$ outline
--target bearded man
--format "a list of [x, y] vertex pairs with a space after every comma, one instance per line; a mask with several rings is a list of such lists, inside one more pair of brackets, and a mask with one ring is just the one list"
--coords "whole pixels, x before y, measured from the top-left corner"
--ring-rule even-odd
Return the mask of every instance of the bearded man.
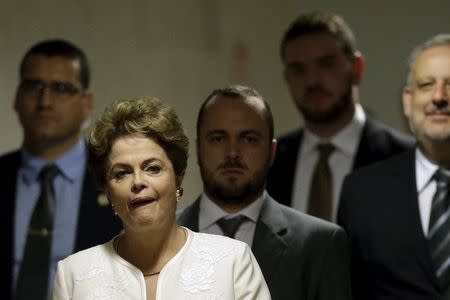
[[339, 197], [343, 178], [353, 170], [387, 158], [412, 147], [414, 140], [409, 136], [383, 124], [366, 114], [359, 101], [359, 88], [364, 67], [363, 55], [357, 49], [354, 35], [348, 24], [339, 15], [317, 11], [302, 14], [289, 26], [282, 39], [280, 52], [284, 70], [283, 75], [295, 104], [304, 122], [304, 128], [295, 130], [278, 138], [278, 147], [276, 156], [267, 180], [267, 189], [270, 194], [282, 203], [297, 210], [334, 222], [339, 208]]
[[347, 239], [343, 230], [335, 224], [298, 212], [275, 201], [265, 190], [265, 181], [276, 151], [277, 143], [274, 137], [274, 127], [272, 113], [267, 103], [256, 90], [242, 86], [232, 86], [226, 88], [214, 90], [206, 99], [200, 109], [197, 121], [197, 157], [203, 182], [203, 193], [194, 203], [179, 214], [178, 223], [195, 231], [224, 235], [243, 241], [249, 244], [261, 268], [273, 299], [324, 299], [351, 299], [350, 290]]

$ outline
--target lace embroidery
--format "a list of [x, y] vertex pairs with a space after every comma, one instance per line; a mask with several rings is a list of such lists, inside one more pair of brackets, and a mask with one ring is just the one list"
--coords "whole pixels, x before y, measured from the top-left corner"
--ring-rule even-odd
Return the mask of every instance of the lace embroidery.
[[201, 298], [195, 298], [200, 299], [214, 300], [223, 298], [211, 291], [212, 286], [216, 279], [216, 265], [223, 259], [228, 256], [232, 249], [229, 249], [230, 243], [222, 237], [209, 236], [206, 238], [201, 233], [196, 236], [194, 236], [189, 254], [188, 264], [187, 262], [183, 267], [180, 276], [180, 278], [184, 291], [194, 294], [202, 293]]
[[106, 265], [104, 252], [102, 252], [98, 246], [90, 251], [85, 255], [98, 258], [94, 262], [87, 270], [76, 276], [75, 281], [78, 282], [89, 280], [96, 278], [99, 282], [92, 291], [86, 300], [98, 300], [111, 299], [111, 300], [118, 299], [116, 300], [123, 299], [126, 294], [126, 290], [128, 285], [127, 276], [124, 272], [120, 270], [114, 273], [110, 270], [105, 269], [104, 266]]

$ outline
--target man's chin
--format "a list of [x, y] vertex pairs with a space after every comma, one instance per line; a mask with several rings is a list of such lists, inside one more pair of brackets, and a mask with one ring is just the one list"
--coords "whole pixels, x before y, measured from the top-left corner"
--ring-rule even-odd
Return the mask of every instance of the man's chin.
[[424, 133], [425, 138], [433, 142], [450, 142], [450, 129], [446, 129], [448, 130], [428, 130], [425, 132]]

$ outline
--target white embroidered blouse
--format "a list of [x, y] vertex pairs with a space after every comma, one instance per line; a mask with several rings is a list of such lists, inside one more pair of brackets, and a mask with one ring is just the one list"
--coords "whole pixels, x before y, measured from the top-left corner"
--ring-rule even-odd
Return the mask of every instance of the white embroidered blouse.
[[[206, 299], [210, 300], [221, 299], [256, 299], [260, 300], [271, 299], [269, 291], [258, 264], [247, 244], [239, 241], [220, 236], [201, 233], [195, 233], [187, 229], [188, 233], [188, 238], [185, 244], [180, 250], [162, 269], [157, 281], [156, 299]], [[113, 244], [115, 238], [107, 243], [84, 250], [74, 254], [59, 262], [51, 299], [58, 300], [71, 299], [75, 300], [126, 299], [147, 299], [145, 281], [142, 272], [134, 266], [123, 259], [115, 252]]]

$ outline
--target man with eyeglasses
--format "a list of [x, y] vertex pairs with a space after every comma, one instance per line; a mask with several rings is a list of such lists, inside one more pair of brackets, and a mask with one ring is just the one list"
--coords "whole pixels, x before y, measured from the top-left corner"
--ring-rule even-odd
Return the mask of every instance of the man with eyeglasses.
[[[70, 254], [108, 240], [120, 230], [121, 225], [112, 212], [105, 197], [97, 194], [94, 184], [86, 169], [86, 145], [81, 133], [83, 124], [93, 111], [93, 96], [89, 89], [90, 75], [88, 61], [82, 50], [68, 41], [57, 39], [40, 41], [30, 48], [23, 57], [19, 72], [19, 83], [14, 104], [23, 132], [22, 148], [0, 157], [0, 164], [3, 170], [1, 177], [3, 188], [3, 196], [0, 212], [0, 234], [3, 238], [1, 255], [0, 259], [5, 280], [0, 281], [1, 290], [6, 292], [6, 299], [48, 299], [57, 262]], [[47, 169], [52, 169], [52, 175], [42, 175]], [[48, 224], [36, 230], [34, 224], [44, 224]]]

